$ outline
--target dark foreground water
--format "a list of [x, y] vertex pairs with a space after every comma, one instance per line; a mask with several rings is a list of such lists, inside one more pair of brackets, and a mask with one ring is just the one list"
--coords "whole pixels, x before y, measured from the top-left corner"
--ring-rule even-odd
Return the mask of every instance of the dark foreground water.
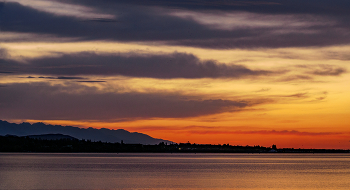
[[350, 154], [166, 154], [57, 154], [9, 154], [0, 154], [0, 189], [77, 189], [82, 190], [89, 189], [93, 190], [108, 189], [270, 189], [350, 189]]

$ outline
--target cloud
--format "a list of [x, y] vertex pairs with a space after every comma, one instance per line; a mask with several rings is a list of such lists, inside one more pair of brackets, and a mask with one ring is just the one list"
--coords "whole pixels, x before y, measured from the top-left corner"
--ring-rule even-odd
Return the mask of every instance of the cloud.
[[[85, 79], [89, 79], [88, 78], [78, 77], [66, 77], [63, 76], [59, 77], [38, 77], [41, 78], [56, 79], [71, 80]], [[97, 80], [84, 80], [82, 81], [76, 81], [74, 82], [79, 82], [92, 83], [96, 83], [105, 82], [107, 81]]]
[[308, 81], [312, 81], [314, 78], [312, 76], [306, 75], [292, 75], [288, 76], [283, 76], [282, 78], [275, 80], [278, 82], [283, 82], [298, 81], [303, 81], [307, 80]]
[[59, 16], [67, 16], [79, 18], [84, 19], [92, 19], [96, 18], [103, 19], [113, 19], [115, 15], [103, 14], [102, 11], [99, 14], [98, 10], [94, 10], [93, 8], [80, 5], [73, 4], [69, 4], [68, 1], [63, 1], [49, 0], [51, 1], [43, 0], [7, 0], [7, 2], [13, 2], [20, 3], [21, 5], [30, 7], [39, 11], [50, 13]]
[[257, 92], [266, 92], [271, 90], [271, 88], [261, 88], [260, 90], [254, 91]]
[[350, 60], [350, 55], [349, 55], [347, 50], [343, 49], [335, 51], [330, 50], [326, 51], [321, 51], [322, 56], [321, 58], [327, 59], [331, 59], [347, 61]]
[[346, 68], [337, 66], [336, 65], [318, 64], [316, 65], [296, 65], [295, 67], [299, 68], [297, 69], [303, 69], [307, 71], [304, 71], [305, 74], [317, 76], [339, 76], [347, 72]]
[[[144, 10], [140, 7], [130, 7], [122, 4], [118, 6], [114, 6], [115, 11], [111, 11], [111, 8], [105, 7], [105, 11], [109, 11], [116, 15], [118, 11], [124, 13], [114, 22], [91, 22], [91, 19], [84, 20], [76, 18], [71, 18], [67, 16], [59, 16], [39, 11], [35, 9], [18, 4], [12, 3], [6, 3], [2, 11], [2, 17], [7, 19], [1, 19], [1, 27], [2, 31], [26, 33], [45, 34], [50, 34], [62, 37], [73, 37], [80, 38], [84, 40], [95, 39], [99, 39], [125, 41], [151, 41], [155, 40], [162, 41], [168, 38], [172, 39], [183, 38], [188, 34], [184, 34], [184, 30], [190, 28], [197, 29], [204, 28], [199, 25], [191, 21], [187, 21], [182, 19], [164, 15], [158, 15], [152, 10], [148, 9]], [[98, 20], [101, 18], [95, 18]]]
[[[36, 78], [47, 79], [54, 79], [69, 80], [77, 80], [86, 79], [88, 78], [81, 77], [67, 76], [51, 77], [45, 77], [41, 76]], [[33, 77], [29, 76], [29, 77], [26, 78], [35, 78], [37, 77]]]
[[226, 7], [225, 2], [218, 1], [216, 6], [210, 6], [211, 2], [202, 2], [196, 1], [189, 4], [182, 1], [163, 2], [159, 1], [147, 1], [147, 4], [137, 1], [128, 2], [100, 0], [101, 1], [64, 1], [77, 6], [99, 11], [103, 10], [105, 15], [111, 15], [116, 18], [105, 18], [95, 15], [85, 20], [76, 16], [60, 14], [54, 11], [42, 11], [38, 7], [22, 6], [25, 4], [5, 3], [1, 11], [0, 26], [2, 31], [7, 32], [35, 34], [37, 38], [43, 35], [71, 38], [78, 40], [106, 40], [128, 42], [153, 42], [175, 45], [195, 46], [206, 48], [251, 48], [268, 47], [272, 48], [285, 47], [299, 47], [322, 46], [350, 44], [350, 34], [346, 31], [350, 29], [348, 9], [350, 5], [341, 1], [330, 2], [322, 1], [311, 3], [303, 1], [292, 2], [283, 0], [270, 3], [265, 3], [253, 1], [234, 1]]
[[337, 67], [330, 65], [319, 65], [319, 68], [314, 70], [315, 71], [310, 72], [310, 74], [324, 76], [338, 76], [346, 72], [346, 70], [345, 68]]
[[[162, 7], [166, 7], [170, 9], [186, 10], [209, 11], [213, 11], [217, 10], [224, 11], [242, 11], [262, 13], [277, 14], [303, 14], [308, 13], [312, 14], [341, 15], [350, 15], [347, 9], [350, 4], [349, 2], [341, 0], [335, 0], [331, 2], [324, 0], [309, 0], [307, 3], [303, 0], [296, 0], [292, 1], [286, 0], [271, 0], [267, 1], [251, 0], [230, 0], [232, 1], [218, 0], [214, 1], [210, 0], [193, 0], [189, 1], [185, 0], [174, 0], [170, 1], [154, 0], [142, 1], [144, 0], [131, 0], [123, 2], [123, 4], [138, 5], [153, 7], [155, 6]], [[95, 6], [99, 7], [114, 6], [121, 4], [117, 1], [101, 0], [97, 2], [93, 0], [74, 0], [70, 2], [74, 2], [78, 4], [83, 4], [87, 6]]]
[[7, 49], [1, 48], [1, 45], [0, 47], [0, 61], [8, 56], [8, 54], [6, 50]]
[[[231, 78], [236, 79], [249, 77], [273, 75], [281, 73], [277, 72], [262, 70], [252, 70], [242, 65], [226, 64], [222, 64], [209, 60], [204, 61], [200, 60], [195, 56], [191, 54], [175, 53], [171, 54], [155, 55], [127, 54], [106, 54], [102, 55], [86, 52], [74, 54], [66, 54], [59, 57], [48, 57], [31, 60], [26, 64], [19, 63], [15, 64], [7, 64], [7, 70], [14, 71], [19, 74], [57, 75], [119, 75], [135, 77], [143, 77], [169, 79], [174, 78]], [[81, 77], [69, 77], [59, 76], [58, 79], [85, 79]]]
[[[308, 15], [283, 15], [285, 14], [277, 15], [263, 14], [244, 12], [235, 12], [231, 13], [223, 12], [205, 12], [183, 11], [176, 10], [176, 11], [170, 13], [170, 15], [182, 18], [187, 19], [193, 20], [203, 25], [205, 25], [211, 28], [223, 30], [231, 30], [249, 28], [249, 29], [264, 28], [274, 28], [279, 27], [286, 32], [295, 32], [295, 30], [301, 30], [304, 28], [308, 28], [312, 26], [326, 26], [333, 25], [332, 21], [325, 22], [325, 20], [321, 21], [323, 19], [316, 19], [315, 17]], [[270, 21], [273, 20], [273, 22]]]
[[14, 72], [1, 71], [0, 72], [2, 74], [9, 74]]
[[7, 51], [4, 49], [0, 48], [0, 74], [9, 74], [13, 73], [18, 69], [18, 65], [19, 63], [10, 59], [7, 59], [8, 57]]
[[105, 81], [76, 81], [79, 82], [92, 83], [96, 83], [107, 82]]
[[299, 98], [307, 98], [308, 97], [307, 93], [297, 93], [295, 94], [283, 96], [284, 97]]
[[238, 101], [216, 99], [200, 99], [193, 97], [176, 94], [152, 93], [138, 93], [134, 92], [126, 93], [120, 93], [102, 92], [93, 87], [82, 86], [77, 83], [69, 85], [51, 85], [48, 83], [17, 83], [15, 84], [8, 84], [0, 92], [0, 111], [2, 119], [27, 119], [42, 120], [40, 119], [58, 120], [62, 119], [69, 120], [111, 120], [130, 119], [165, 118], [181, 118], [192, 117], [215, 114], [225, 112], [235, 112], [254, 105], [257, 104], [249, 101], [236, 100]]
[[82, 77], [71, 77], [59, 76], [61, 77], [57, 77], [57, 79], [69, 79], [67, 80], [74, 79], [86, 79]]
[[320, 97], [316, 98], [316, 100], [321, 101], [325, 99], [327, 97]]

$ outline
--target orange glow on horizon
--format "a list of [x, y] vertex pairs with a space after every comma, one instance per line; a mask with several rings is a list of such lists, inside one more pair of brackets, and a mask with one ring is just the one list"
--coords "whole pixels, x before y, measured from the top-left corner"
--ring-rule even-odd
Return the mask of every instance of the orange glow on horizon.
[[[187, 143], [187, 142], [199, 144], [224, 144], [248, 146], [258, 145], [268, 147], [275, 143], [280, 148], [295, 148], [336, 149], [350, 149], [350, 129], [346, 132], [340, 131], [331, 131], [321, 132], [318, 130], [310, 128], [302, 130], [280, 129], [265, 129], [251, 128], [251, 131], [247, 126], [245, 131], [237, 128], [201, 126], [170, 126], [166, 127], [162, 126], [131, 126], [123, 125], [123, 122], [119, 123], [92, 122], [90, 121], [86, 122], [74, 121], [46, 120], [42, 121], [36, 120], [27, 120], [26, 122], [34, 123], [37, 122], [42, 122], [46, 124], [76, 126], [82, 128], [86, 128], [90, 127], [97, 128], [120, 129], [124, 129], [130, 132], [137, 132], [147, 134], [154, 138], [159, 138], [172, 141], [176, 143]], [[19, 123], [24, 121], [15, 120], [11, 122]]]

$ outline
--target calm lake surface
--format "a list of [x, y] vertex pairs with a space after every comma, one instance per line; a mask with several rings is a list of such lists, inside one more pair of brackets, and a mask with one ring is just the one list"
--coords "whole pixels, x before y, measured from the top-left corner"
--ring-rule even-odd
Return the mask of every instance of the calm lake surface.
[[83, 190], [88, 189], [92, 190], [109, 189], [271, 189], [350, 189], [350, 154], [172, 154], [168, 153], [160, 154], [139, 153], [111, 154], [59, 154], [1, 153], [0, 158], [0, 189], [64, 189], [71, 190], [76, 189]]

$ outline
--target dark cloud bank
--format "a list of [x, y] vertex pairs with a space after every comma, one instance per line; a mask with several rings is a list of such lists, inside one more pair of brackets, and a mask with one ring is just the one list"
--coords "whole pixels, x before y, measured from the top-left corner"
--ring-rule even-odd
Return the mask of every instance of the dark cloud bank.
[[[61, 37], [73, 37], [82, 40], [111, 40], [129, 42], [139, 41], [152, 42], [159, 42], [170, 44], [202, 47], [207, 48], [229, 48], [290, 47], [325, 46], [349, 44], [350, 38], [349, 30], [350, 26], [349, 2], [340, 0], [334, 1], [313, 0], [307, 1], [298, 0], [294, 1], [285, 0], [263, 1], [155, 1], [113, 1], [105, 0], [95, 1], [61, 1], [87, 6], [108, 14], [115, 15], [115, 20], [98, 18], [90, 20], [86, 20], [65, 16], [59, 16], [22, 6], [16, 3], [2, 3], [0, 11], [0, 26], [2, 31], [13, 32], [22, 32], [38, 34], [49, 34]], [[305, 21], [311, 24], [295, 28], [291, 25], [283, 24], [271, 27], [263, 26], [248, 28], [235, 27], [229, 30], [215, 28], [199, 23], [192, 19], [168, 15], [169, 11], [185, 11], [221, 13], [243, 12], [267, 15], [288, 15], [297, 17], [299, 21]], [[273, 19], [268, 22], [274, 23]]]
[[0, 117], [4, 119], [24, 119], [53, 120], [57, 119], [74, 120], [116, 120], [129, 120], [151, 118], [178, 118], [193, 117], [228, 112], [239, 111], [258, 103], [240, 100], [236, 101], [217, 99], [210, 99], [202, 100], [197, 98], [174, 94], [150, 93], [103, 93], [94, 88], [77, 85], [66, 86], [58, 85], [52, 86], [47, 83], [28, 83], [26, 84], [11, 84], [1, 88], [0, 95]]
[[[231, 78], [235, 79], [265, 75], [273, 75], [279, 73], [265, 70], [252, 70], [240, 65], [232, 65], [220, 64], [214, 61], [202, 61], [193, 55], [179, 53], [160, 55], [148, 55], [126, 54], [112, 55], [114, 54], [99, 55], [92, 53], [80, 53], [76, 54], [70, 54], [64, 55], [58, 58], [42, 58], [29, 61], [25, 64], [12, 61], [6, 61], [0, 62], [2, 72], [12, 72], [18, 74], [56, 75], [119, 75], [135, 77], [143, 77], [167, 79], [176, 78]], [[85, 79], [80, 77], [65, 77], [60, 76], [56, 79]]]
[[[26, 64], [10, 60], [0, 58], [0, 74], [14, 74], [43, 75], [38, 78], [49, 79], [76, 80], [79, 82], [107, 82], [104, 80], [89, 80], [89, 78], [80, 76], [96, 75], [101, 76], [115, 76], [119, 75], [133, 77], [140, 77], [164, 79], [184, 78], [188, 79], [209, 78], [221, 78], [238, 79], [255, 78], [263, 76], [281, 76], [288, 77], [280, 81], [290, 81], [302, 79], [305, 80], [312, 80], [314, 76], [339, 76], [346, 72], [346, 68], [332, 65], [300, 65], [296, 67], [305, 75], [291, 76], [287, 76], [291, 68], [287, 68], [274, 71], [268, 70], [252, 70], [242, 65], [232, 64], [224, 64], [211, 60], [201, 60], [191, 54], [178, 53], [155, 55], [147, 55], [131, 53], [119, 54], [97, 54], [89, 52], [84, 52], [73, 54], [64, 54], [60, 57], [47, 57], [28, 60]], [[26, 78], [33, 78], [31, 75]]]
[[194, 10], [201, 10], [240, 11], [274, 14], [298, 14], [307, 13], [311, 14], [334, 15], [350, 15], [349, 11], [346, 9], [350, 6], [350, 2], [341, 0], [335, 0], [331, 1], [325, 0], [310, 0], [306, 1], [302, 0], [295, 0], [291, 1], [287, 0], [268, 0], [264, 1], [258, 0], [229, 0], [231, 1], [223, 0], [174, 0], [170, 1], [156, 0], [140, 0], [116, 1], [112, 2], [107, 0], [103, 0], [97, 3], [96, 1], [92, 0], [72, 0], [73, 3], [89, 5], [90, 6], [103, 7], [114, 3], [115, 5], [120, 3], [127, 4], [149, 6], [155, 6], [168, 7], [177, 9]]

